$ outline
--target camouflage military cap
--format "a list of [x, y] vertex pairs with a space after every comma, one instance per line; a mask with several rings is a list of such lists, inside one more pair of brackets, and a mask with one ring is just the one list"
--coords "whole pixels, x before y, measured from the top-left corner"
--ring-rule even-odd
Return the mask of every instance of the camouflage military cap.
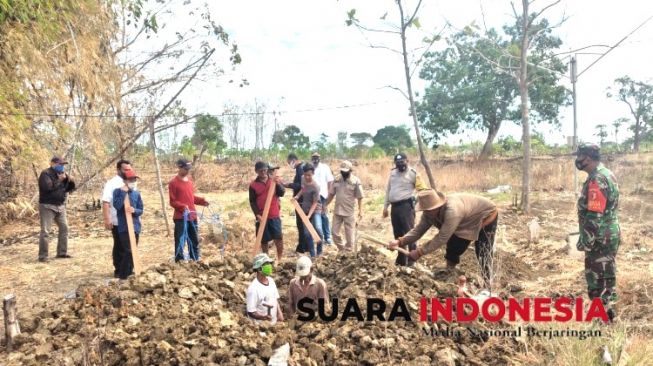
[[585, 143], [583, 144], [579, 144], [576, 154], [577, 156], [584, 155], [588, 156], [589, 157], [594, 160], [600, 160], [600, 148], [598, 145], [594, 144], [589, 144]]

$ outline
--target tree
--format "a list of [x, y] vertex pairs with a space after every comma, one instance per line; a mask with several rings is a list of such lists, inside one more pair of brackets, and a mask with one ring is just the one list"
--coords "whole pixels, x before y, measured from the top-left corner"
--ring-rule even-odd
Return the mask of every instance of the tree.
[[413, 146], [409, 133], [409, 128], [405, 126], [385, 126], [377, 131], [372, 141], [389, 155], [394, 154], [405, 148], [408, 148]]
[[354, 141], [355, 148], [361, 148], [365, 146], [368, 141], [372, 140], [373, 136], [369, 133], [365, 132], [360, 132], [356, 133], [352, 133], [348, 136]]
[[182, 139], [178, 148], [179, 153], [184, 156], [188, 157], [190, 156], [194, 157], [197, 153], [197, 150], [190, 137], [186, 136], [185, 135]]
[[319, 134], [318, 140], [317, 140], [312, 143], [312, 148], [315, 150], [319, 151], [323, 151], [325, 150], [328, 143], [328, 138], [329, 136], [323, 132]]
[[627, 118], [618, 118], [617, 120], [613, 121], [612, 125], [614, 128], [614, 134], [615, 142], [617, 145], [619, 144], [618, 137], [619, 130], [622, 124], [626, 124], [630, 122], [629, 121]]
[[514, 25], [504, 27], [504, 31], [509, 37], [507, 48], [497, 44], [497, 49], [501, 50], [502, 56], [497, 62], [477, 49], [476, 51], [498, 71], [512, 76], [518, 84], [520, 100], [520, 110], [522, 130], [522, 140], [523, 154], [522, 175], [521, 208], [524, 213], [529, 214], [531, 209], [530, 200], [531, 164], [531, 155], [530, 140], [531, 136], [529, 104], [530, 95], [539, 92], [531, 87], [539, 79], [546, 77], [541, 70], [556, 70], [556, 64], [560, 62], [555, 56], [555, 51], [561, 44], [560, 38], [550, 36], [556, 25], [552, 25], [544, 18], [540, 19], [544, 12], [562, 1], [557, 0], [532, 13], [530, 11], [530, 6], [536, 0], [522, 0], [522, 12], [518, 12], [513, 3], [511, 3], [515, 21]]
[[253, 108], [251, 106], [250, 119], [252, 123], [253, 121], [253, 126], [255, 134], [255, 141], [254, 150], [259, 151], [265, 148], [263, 140], [264, 140], [264, 133], [267, 122], [265, 119], [265, 115], [267, 107], [264, 103], [260, 103], [259, 101], [255, 99]]
[[[412, 118], [417, 140], [421, 163], [425, 169], [431, 188], [436, 189], [436, 186], [430, 166], [426, 156], [424, 146], [419, 127], [415, 102], [411, 79], [414, 72], [421, 62], [425, 52], [438, 40], [441, 39], [439, 35], [424, 38], [426, 51], [413, 62], [409, 61], [409, 52], [407, 48], [407, 31], [409, 27], [420, 28], [420, 23], [417, 15], [423, 0], [419, 0], [414, 9], [406, 14], [402, 0], [395, 0], [398, 10], [399, 25], [392, 26], [390, 30], [378, 29], [371, 29], [362, 25], [355, 15], [357, 10], [353, 9], [347, 13], [348, 17], [346, 21], [347, 26], [353, 25], [363, 31], [385, 33], [398, 35], [401, 41], [401, 52], [388, 47], [369, 45], [373, 48], [383, 48], [394, 52], [402, 56], [403, 64], [403, 68], [406, 85], [406, 92], [396, 87], [391, 88], [400, 91], [409, 102], [410, 114]], [[385, 21], [387, 13], [380, 18]], [[414, 66], [413, 70], [410, 69]]]
[[638, 153], [642, 135], [646, 134], [648, 128], [647, 124], [651, 124], [653, 117], [653, 85], [644, 82], [632, 80], [629, 76], [624, 76], [615, 80], [616, 93], [610, 88], [608, 88], [607, 97], [613, 97], [627, 105], [634, 120], [632, 128], [634, 134], [633, 139], [633, 150]]
[[308, 149], [310, 146], [310, 142], [308, 137], [302, 133], [298, 127], [294, 125], [289, 125], [282, 130], [278, 131], [273, 135], [272, 142], [275, 145], [280, 145], [284, 147], [287, 151], [294, 151]]
[[598, 124], [596, 127], [597, 131], [595, 134], [599, 139], [600, 146], [604, 148], [606, 138], [608, 137], [607, 126], [604, 124]]
[[226, 148], [226, 143], [223, 138], [223, 125], [217, 117], [205, 114], [198, 116], [194, 128], [194, 134], [191, 140], [194, 145], [200, 149], [197, 158], [192, 160], [200, 162], [205, 152], [208, 152], [213, 155], [219, 154], [223, 150]]
[[[519, 105], [514, 102], [519, 91], [513, 75], [494, 69], [512, 43], [491, 29], [479, 35], [470, 27], [448, 39], [449, 47], [444, 50], [427, 54], [425, 64], [420, 73], [420, 77], [430, 82], [425, 91], [422, 102], [418, 104], [418, 116], [422, 126], [430, 135], [429, 141], [435, 144], [446, 133], [456, 133], [468, 128], [486, 131], [486, 140], [478, 159], [486, 159], [492, 152], [492, 145], [503, 122], [507, 120], [520, 123]], [[536, 69], [537, 77], [529, 87], [533, 107], [530, 111], [532, 120], [537, 123], [543, 121], [559, 126], [558, 114], [559, 108], [568, 102], [568, 91], [558, 83], [561, 74], [565, 69], [565, 65], [558, 59], [549, 65], [552, 69]], [[545, 33], [542, 37], [548, 37], [546, 47], [557, 47], [560, 43], [559, 39]]]
[[337, 151], [338, 154], [344, 154], [348, 146], [347, 145], [347, 137], [348, 135], [346, 131], [341, 131], [337, 132], [337, 137], [336, 141]]
[[223, 119], [225, 123], [230, 148], [238, 151], [244, 147], [245, 137], [246, 134], [242, 132], [246, 128], [241, 128], [243, 123], [242, 120], [239, 107], [230, 103], [224, 105]]

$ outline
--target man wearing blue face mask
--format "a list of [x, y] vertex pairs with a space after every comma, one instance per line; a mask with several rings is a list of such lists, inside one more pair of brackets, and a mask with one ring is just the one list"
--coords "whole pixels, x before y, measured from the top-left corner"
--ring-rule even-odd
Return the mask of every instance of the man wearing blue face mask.
[[62, 157], [54, 156], [51, 160], [50, 167], [42, 171], [39, 177], [39, 211], [41, 232], [40, 230], [38, 260], [41, 262], [48, 262], [48, 241], [53, 221], [58, 225], [58, 236], [57, 253], [56, 258], [72, 258], [67, 252], [68, 227], [67, 224], [65, 203], [68, 193], [74, 191], [75, 187], [75, 183], [65, 171], [64, 165], [68, 164]]

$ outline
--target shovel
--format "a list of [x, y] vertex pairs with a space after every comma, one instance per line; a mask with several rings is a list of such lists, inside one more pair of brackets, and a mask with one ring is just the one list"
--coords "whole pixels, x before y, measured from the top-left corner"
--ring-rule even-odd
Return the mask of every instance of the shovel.
[[[387, 243], [379, 239], [375, 238], [363, 233], [358, 234], [359, 238], [365, 239], [376, 244], [378, 244], [383, 245], [387, 250]], [[406, 255], [409, 255], [409, 251], [400, 247], [397, 247], [396, 250]]]

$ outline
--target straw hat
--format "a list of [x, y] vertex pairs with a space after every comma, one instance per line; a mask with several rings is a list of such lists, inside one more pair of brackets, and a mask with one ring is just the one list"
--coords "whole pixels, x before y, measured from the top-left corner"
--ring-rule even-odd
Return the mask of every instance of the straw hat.
[[418, 191], [417, 196], [417, 204], [415, 210], [420, 211], [432, 210], [438, 208], [442, 206], [446, 203], [446, 198], [444, 194], [431, 189], [424, 190]]

